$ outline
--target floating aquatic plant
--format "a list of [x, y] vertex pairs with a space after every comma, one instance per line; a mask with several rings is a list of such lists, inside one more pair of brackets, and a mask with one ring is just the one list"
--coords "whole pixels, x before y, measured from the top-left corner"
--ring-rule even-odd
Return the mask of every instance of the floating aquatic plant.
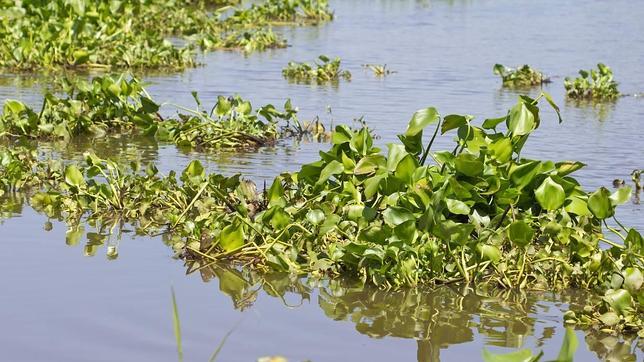
[[[521, 152], [529, 136], [541, 123], [538, 101], [545, 98], [558, 113], [558, 109], [545, 93], [535, 100], [522, 95], [506, 115], [474, 124], [472, 116], [455, 114], [442, 117], [434, 107], [415, 112], [399, 142], [388, 145], [387, 155], [374, 145], [369, 129], [353, 130], [345, 126], [336, 126], [330, 150], [320, 153], [320, 160], [303, 166], [299, 172], [281, 174], [264, 193], [238, 176], [228, 177], [206, 173], [199, 161], [192, 161], [181, 174], [160, 175], [154, 166], [124, 165], [87, 154], [85, 166], [37, 160], [33, 153], [16, 149], [0, 152], [0, 184], [13, 189], [32, 190], [31, 205], [39, 210], [75, 221], [84, 216], [100, 224], [133, 223], [141, 233], [168, 232], [168, 241], [184, 258], [211, 261], [238, 261], [260, 270], [310, 274], [314, 276], [352, 276], [370, 284], [393, 287], [424, 284], [435, 285], [458, 282], [491, 287], [552, 290], [573, 287], [601, 291], [602, 303], [589, 305], [583, 314], [575, 312], [566, 321], [632, 333], [642, 330], [642, 278], [644, 243], [639, 231], [622, 226], [615, 218], [615, 208], [629, 199], [631, 190], [625, 187], [611, 193], [605, 187], [587, 193], [571, 175], [585, 165], [574, 161], [554, 162], [525, 158]], [[456, 131], [457, 143], [452, 151], [432, 151], [431, 146], [439, 131], [443, 134]], [[424, 143], [423, 130], [430, 125], [435, 126], [430, 142]], [[605, 231], [621, 240], [607, 239]], [[618, 228], [608, 224], [608, 219], [617, 222]]]
[[266, 105], [254, 111], [250, 102], [237, 96], [229, 98], [221, 96], [210, 112], [201, 109], [201, 103], [196, 93], [192, 93], [199, 106], [195, 111], [181, 106], [177, 118], [163, 118], [158, 111], [162, 105], [155, 102], [138, 80], [121, 75], [117, 77], [96, 77], [91, 82], [62, 80], [66, 97], [60, 97], [52, 93], [46, 93], [41, 110], [36, 110], [17, 100], [6, 100], [0, 118], [0, 137], [44, 139], [66, 139], [83, 134], [103, 135], [107, 133], [135, 131], [154, 137], [161, 141], [169, 141], [181, 146], [201, 148], [232, 148], [255, 147], [273, 143], [282, 135], [301, 136], [308, 133], [308, 129], [303, 129], [296, 116], [298, 110], [286, 101], [285, 111], [279, 111], [272, 105]]
[[572, 79], [567, 77], [564, 81], [564, 86], [566, 90], [566, 94], [569, 98], [585, 100], [592, 100], [596, 101], [617, 99], [620, 95], [618, 88], [618, 83], [613, 80], [613, 72], [609, 67], [599, 62], [596, 69], [592, 69], [588, 71], [584, 70], [579, 71], [579, 77]]
[[299, 82], [312, 83], [317, 83], [336, 82], [342, 79], [347, 80], [351, 80], [351, 73], [347, 70], [341, 70], [341, 59], [337, 57], [332, 60], [328, 57], [324, 55], [320, 55], [318, 59], [322, 62], [316, 62], [312, 65], [309, 63], [289, 62], [286, 68], [285, 67], [282, 71], [283, 76], [287, 79]]
[[496, 64], [493, 68], [494, 74], [499, 75], [502, 79], [504, 87], [526, 87], [539, 85], [550, 82], [550, 79], [545, 76], [542, 72], [533, 68], [526, 64], [520, 67], [514, 68], [506, 67], [500, 64]]
[[392, 74], [397, 72], [395, 71], [389, 70], [386, 64], [381, 65], [377, 64], [364, 64], [363, 67], [370, 70], [378, 77], [383, 77]]

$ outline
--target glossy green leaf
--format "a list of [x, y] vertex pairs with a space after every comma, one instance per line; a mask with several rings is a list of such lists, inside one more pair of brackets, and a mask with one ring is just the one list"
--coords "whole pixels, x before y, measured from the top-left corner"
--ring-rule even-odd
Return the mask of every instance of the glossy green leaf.
[[326, 182], [330, 177], [334, 175], [341, 174], [344, 170], [343, 164], [335, 160], [333, 160], [328, 164], [321, 170], [320, 177], [316, 184], [320, 185], [321, 184]]
[[632, 189], [628, 186], [623, 186], [625, 187], [621, 187], [614, 192], [610, 197], [611, 204], [614, 206], [617, 206], [625, 203], [630, 200], [632, 193]]
[[526, 135], [532, 132], [536, 127], [537, 123], [533, 114], [523, 102], [518, 102], [510, 111], [507, 123], [508, 129], [511, 131], [513, 136], [519, 136]]
[[610, 217], [614, 215], [614, 211], [612, 203], [610, 197], [610, 193], [607, 188], [602, 187], [591, 194], [588, 199], [588, 206], [593, 215], [600, 219], [605, 219]]
[[454, 214], [464, 215], [468, 215], [470, 213], [470, 209], [468, 205], [463, 202], [459, 200], [451, 199], [446, 199], [445, 201], [447, 205], [449, 211]]
[[405, 136], [414, 136], [422, 132], [424, 128], [431, 124], [438, 122], [440, 118], [438, 111], [433, 107], [428, 108], [419, 110], [415, 112], [409, 122], [408, 127], [405, 133]]
[[483, 163], [475, 156], [471, 154], [465, 153], [461, 153], [456, 157], [455, 162], [455, 167], [458, 172], [470, 177], [478, 176], [483, 173]]
[[242, 225], [231, 224], [227, 226], [221, 231], [219, 239], [219, 243], [224, 251], [229, 252], [233, 251], [243, 246], [244, 242], [244, 233]]
[[68, 165], [65, 169], [65, 182], [71, 186], [80, 187], [86, 185], [86, 182], [80, 170], [74, 165]]
[[508, 236], [511, 241], [516, 245], [520, 247], [524, 247], [531, 243], [534, 237], [534, 231], [525, 221], [519, 220], [511, 223], [508, 229]]
[[383, 214], [383, 219], [388, 226], [394, 227], [406, 221], [415, 220], [413, 213], [406, 209], [398, 207], [390, 207], [383, 211], [382, 216]]
[[566, 196], [563, 187], [554, 181], [551, 177], [547, 177], [542, 183], [535, 191], [535, 195], [537, 200], [541, 206], [543, 208], [550, 211], [556, 210], [562, 207], [564, 203]]

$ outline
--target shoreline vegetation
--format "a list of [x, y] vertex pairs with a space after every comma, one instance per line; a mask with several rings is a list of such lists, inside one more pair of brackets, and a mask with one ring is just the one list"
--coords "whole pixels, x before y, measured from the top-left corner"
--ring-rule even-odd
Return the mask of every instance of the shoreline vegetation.
[[[320, 160], [303, 166], [299, 172], [282, 174], [262, 191], [239, 175], [230, 177], [207, 173], [199, 161], [193, 161], [180, 173], [160, 174], [154, 164], [122, 163], [86, 154], [84, 164], [39, 159], [37, 152], [19, 146], [0, 150], [0, 186], [7, 197], [16, 192], [28, 193], [30, 206], [50, 217], [67, 221], [72, 236], [77, 225], [84, 221], [108, 231], [125, 223], [134, 226], [139, 234], [160, 235], [185, 260], [231, 263], [260, 271], [276, 271], [321, 278], [352, 277], [382, 288], [401, 288], [420, 285], [464, 284], [490, 288], [559, 290], [577, 288], [595, 292], [599, 297], [580, 309], [567, 312], [564, 323], [630, 334], [642, 334], [643, 268], [644, 241], [637, 230], [625, 227], [614, 217], [616, 207], [630, 200], [631, 189], [624, 186], [611, 193], [604, 187], [589, 193], [570, 175], [585, 165], [574, 161], [555, 162], [522, 158], [521, 151], [529, 137], [540, 125], [539, 101], [546, 100], [558, 115], [559, 109], [544, 92], [536, 100], [523, 95], [505, 116], [474, 123], [471, 116], [454, 114], [442, 116], [432, 107], [420, 110], [413, 114], [406, 131], [385, 152], [374, 146], [372, 132], [366, 127], [356, 130], [337, 125], [330, 150], [320, 153]], [[430, 146], [438, 134], [455, 133], [458, 140], [451, 151], [433, 151]], [[430, 126], [432, 138], [427, 143], [422, 133]]]
[[198, 51], [209, 51], [219, 49], [240, 50], [245, 53], [286, 46], [286, 41], [272, 30], [272, 26], [320, 24], [334, 19], [326, 0], [269, 0], [247, 7], [237, 6], [238, 1], [214, 0], [175, 0], [171, 1], [151, 0], [94, 1], [84, 0], [56, 0], [52, 1], [32, 0], [17, 2], [10, 0], [0, 0], [0, 38], [4, 39], [0, 47], [0, 70], [16, 72], [67, 69], [88, 69], [105, 70], [126, 68], [141, 70], [160, 70], [175, 71], [196, 66], [195, 56]]

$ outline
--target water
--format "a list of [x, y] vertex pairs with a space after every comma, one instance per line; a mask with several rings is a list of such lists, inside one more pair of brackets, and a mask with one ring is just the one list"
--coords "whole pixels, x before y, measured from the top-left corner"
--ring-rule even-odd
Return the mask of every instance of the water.
[[[197, 90], [204, 104], [212, 104], [218, 95], [239, 94], [259, 105], [269, 102], [279, 106], [290, 97], [305, 120], [318, 116], [327, 123], [343, 123], [362, 116], [381, 137], [381, 145], [394, 141], [416, 109], [434, 105], [442, 114], [465, 113], [482, 118], [501, 116], [516, 100], [518, 92], [503, 89], [491, 70], [495, 62], [511, 66], [528, 63], [555, 77], [545, 88], [561, 107], [565, 122], [559, 126], [553, 113], [544, 109], [542, 126], [527, 144], [526, 157], [581, 160], [589, 165], [576, 174], [587, 190], [610, 185], [615, 178], [627, 179], [631, 169], [644, 168], [641, 124], [644, 117], [644, 98], [626, 97], [604, 107], [580, 106], [564, 101], [562, 79], [601, 61], [611, 66], [624, 94], [644, 91], [644, 42], [640, 41], [644, 30], [644, 3], [628, 1], [435, 1], [386, 1], [346, 0], [332, 2], [337, 20], [322, 27], [278, 29], [287, 36], [292, 47], [244, 57], [236, 52], [215, 52], [202, 57], [205, 66], [174, 75], [145, 77], [156, 100], [192, 105], [190, 91]], [[556, 358], [563, 335], [561, 314], [576, 297], [540, 294], [507, 297], [498, 295], [482, 300], [470, 291], [465, 297], [456, 297], [461, 291], [383, 293], [375, 291], [356, 292], [345, 298], [330, 298], [335, 305], [351, 309], [351, 316], [329, 314], [325, 294], [329, 287], [309, 289], [310, 297], [297, 306], [302, 294], [287, 292], [286, 304], [266, 284], [257, 293], [255, 303], [242, 311], [235, 309], [231, 297], [220, 291], [231, 286], [215, 277], [205, 284], [199, 271], [185, 276], [186, 268], [158, 238], [133, 237], [130, 232], [121, 236], [118, 260], [108, 261], [105, 246], [96, 249], [96, 257], [83, 257], [85, 239], [79, 245], [65, 246], [65, 226], [54, 221], [52, 231], [44, 231], [45, 218], [26, 207], [18, 216], [2, 221], [0, 241], [4, 251], [0, 255], [0, 318], [3, 322], [0, 345], [6, 360], [176, 360], [171, 312], [170, 285], [175, 287], [181, 319], [186, 361], [207, 360], [227, 333], [234, 328], [219, 356], [220, 361], [249, 361], [265, 355], [282, 354], [292, 361], [387, 360], [428, 361], [440, 354], [441, 360], [479, 360], [484, 346], [498, 352], [519, 348], [544, 349], [546, 359]], [[260, 182], [316, 159], [318, 151], [328, 145], [287, 141], [254, 153], [201, 154], [180, 152], [173, 146], [123, 138], [84, 141], [58, 148], [64, 158], [77, 158], [84, 150], [160, 162], [160, 170], [181, 169], [194, 157], [227, 174], [242, 173]], [[321, 54], [341, 57], [354, 78], [335, 87], [290, 84], [281, 77], [281, 68], [290, 60], [309, 61]], [[581, 343], [576, 360], [608, 359], [607, 345], [620, 361], [631, 352], [643, 360], [642, 346], [620, 344], [606, 336], [587, 336], [577, 331]], [[22, 98], [35, 104], [41, 95], [37, 77], [0, 75], [0, 98]], [[643, 206], [629, 203], [617, 213], [622, 222], [644, 231]], [[365, 63], [386, 63], [397, 73], [380, 80], [360, 67]], [[438, 138], [435, 149], [450, 149], [452, 140], [447, 136]], [[288, 280], [273, 278], [272, 285], [290, 284]], [[415, 318], [417, 329], [409, 327], [417, 311], [422, 317]], [[438, 322], [428, 323], [426, 316], [435, 314]]]

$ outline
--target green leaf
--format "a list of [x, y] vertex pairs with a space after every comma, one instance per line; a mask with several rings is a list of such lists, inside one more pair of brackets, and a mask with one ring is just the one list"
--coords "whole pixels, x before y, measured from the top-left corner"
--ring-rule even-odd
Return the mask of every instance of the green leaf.
[[563, 121], [562, 117], [561, 116], [559, 107], [557, 106], [552, 97], [550, 94], [544, 91], [542, 91], [542, 93], [550, 105], [555, 111], [557, 115], [559, 123], [562, 123]]
[[619, 289], [617, 290], [608, 290], [603, 298], [603, 299], [614, 311], [620, 315], [625, 316], [631, 314], [632, 310], [632, 298], [630, 294], [627, 290], [623, 289]]
[[322, 210], [316, 209], [314, 210], [309, 210], [307, 214], [306, 215], [307, 220], [313, 224], [313, 225], [317, 225], [321, 223], [325, 218], [324, 212]]
[[630, 228], [628, 233], [625, 239], [624, 243], [627, 248], [631, 249], [636, 252], [638, 252], [644, 249], [644, 239], [638, 231], [632, 228]]
[[510, 110], [510, 112], [507, 123], [508, 129], [511, 131], [513, 136], [519, 136], [526, 135], [530, 133], [535, 129], [537, 124], [533, 113], [530, 111], [525, 103], [520, 101]]
[[438, 111], [433, 106], [428, 108], [419, 110], [414, 113], [408, 125], [408, 127], [405, 133], [405, 137], [414, 136], [422, 131], [426, 127], [431, 124], [438, 122], [440, 118]]
[[482, 174], [484, 167], [482, 162], [475, 156], [471, 154], [467, 153], [461, 153], [456, 157], [455, 162], [455, 167], [457, 171], [467, 176], [472, 177], [478, 176]]
[[488, 144], [488, 148], [491, 152], [494, 158], [501, 163], [505, 163], [510, 160], [513, 152], [512, 144], [510, 138], [503, 137], [496, 140], [489, 145]]
[[525, 349], [509, 353], [503, 354], [494, 354], [490, 352], [484, 348], [482, 353], [483, 361], [486, 362], [530, 362], [534, 361], [534, 359], [532, 351]]
[[140, 98], [141, 102], [143, 111], [148, 114], [157, 112], [160, 108], [159, 105], [150, 99], [146, 97], [142, 97]]
[[331, 176], [339, 174], [344, 171], [344, 167], [342, 163], [336, 160], [333, 160], [324, 167], [321, 171], [319, 180], [316, 183], [317, 186], [327, 181]]
[[483, 125], [482, 123], [482, 128], [487, 129], [495, 129], [497, 125], [505, 121], [506, 121], [507, 117], [505, 116], [503, 117], [488, 119], [484, 120]]
[[444, 117], [441, 127], [441, 134], [444, 134], [452, 129], [456, 129], [462, 126], [467, 124], [471, 116], [467, 116], [452, 114], [453, 115], [448, 115]]
[[627, 186], [623, 187], [621, 187], [614, 192], [610, 197], [611, 203], [613, 206], [617, 206], [626, 203], [631, 197], [632, 191], [631, 187]]
[[364, 181], [364, 183], [365, 191], [364, 189], [365, 197], [368, 199], [372, 198], [378, 191], [381, 181], [386, 178], [386, 175], [376, 175]]
[[567, 199], [568, 202], [565, 207], [565, 211], [581, 216], [590, 216], [591, 213], [588, 207], [587, 201], [577, 196], [572, 196]]
[[533, 239], [534, 235], [534, 230], [523, 220], [513, 222], [508, 229], [508, 236], [511, 241], [518, 246], [523, 247], [527, 246]]
[[575, 352], [578, 346], [578, 340], [575, 333], [574, 329], [570, 327], [567, 327], [562, 345], [559, 353], [557, 358], [557, 362], [572, 362], [574, 357]]
[[488, 260], [494, 262], [492, 263], [496, 263], [500, 260], [501, 256], [501, 253], [498, 247], [494, 246], [495, 245], [482, 244], [478, 244], [477, 247], [478, 250], [482, 260]]
[[589, 196], [588, 202], [588, 206], [590, 210], [594, 216], [600, 219], [605, 219], [614, 215], [614, 209], [610, 198], [610, 194], [609, 190], [604, 187], [602, 187], [594, 192]]
[[415, 220], [415, 216], [408, 210], [403, 208], [397, 207], [388, 207], [383, 213], [383, 219], [388, 226], [394, 227], [406, 221]]
[[72, 186], [78, 187], [85, 186], [86, 182], [80, 170], [74, 165], [68, 165], [65, 169], [65, 182]]
[[454, 214], [464, 215], [468, 215], [470, 213], [470, 209], [468, 205], [463, 202], [458, 200], [452, 199], [445, 199], [449, 211]]
[[554, 181], [551, 177], [547, 177], [542, 183], [535, 191], [535, 195], [537, 200], [543, 209], [551, 211], [557, 210], [563, 206], [566, 196], [563, 187]]
[[388, 171], [392, 172], [396, 170], [399, 162], [409, 154], [406, 150], [404, 146], [399, 144], [390, 143], [388, 146], [387, 167]]
[[284, 207], [285, 201], [283, 198], [284, 194], [284, 189], [282, 185], [282, 177], [277, 176], [274, 180], [268, 192], [268, 197], [269, 207], [278, 206]]
[[630, 267], [625, 269], [623, 274], [624, 276], [624, 281], [623, 286], [632, 294], [636, 296], [641, 288], [644, 282], [644, 276], [641, 270], [637, 268]]
[[379, 167], [383, 167], [386, 165], [384, 157], [381, 155], [371, 155], [361, 158], [356, 165], [354, 171], [354, 175], [361, 175], [370, 174], [376, 171]]
[[242, 225], [240, 224], [238, 225], [232, 224], [227, 226], [221, 231], [220, 238], [220, 245], [224, 251], [229, 252], [233, 251], [243, 246], [244, 242], [244, 234]]
[[574, 172], [586, 166], [584, 163], [576, 161], [563, 161], [565, 162], [560, 162], [555, 164], [557, 169], [557, 174], [562, 177]]
[[512, 165], [510, 169], [509, 176], [511, 181], [515, 184], [517, 189], [522, 189], [531, 183], [533, 179], [540, 170], [541, 168], [541, 161], [530, 161], [524, 163], [520, 165]]

